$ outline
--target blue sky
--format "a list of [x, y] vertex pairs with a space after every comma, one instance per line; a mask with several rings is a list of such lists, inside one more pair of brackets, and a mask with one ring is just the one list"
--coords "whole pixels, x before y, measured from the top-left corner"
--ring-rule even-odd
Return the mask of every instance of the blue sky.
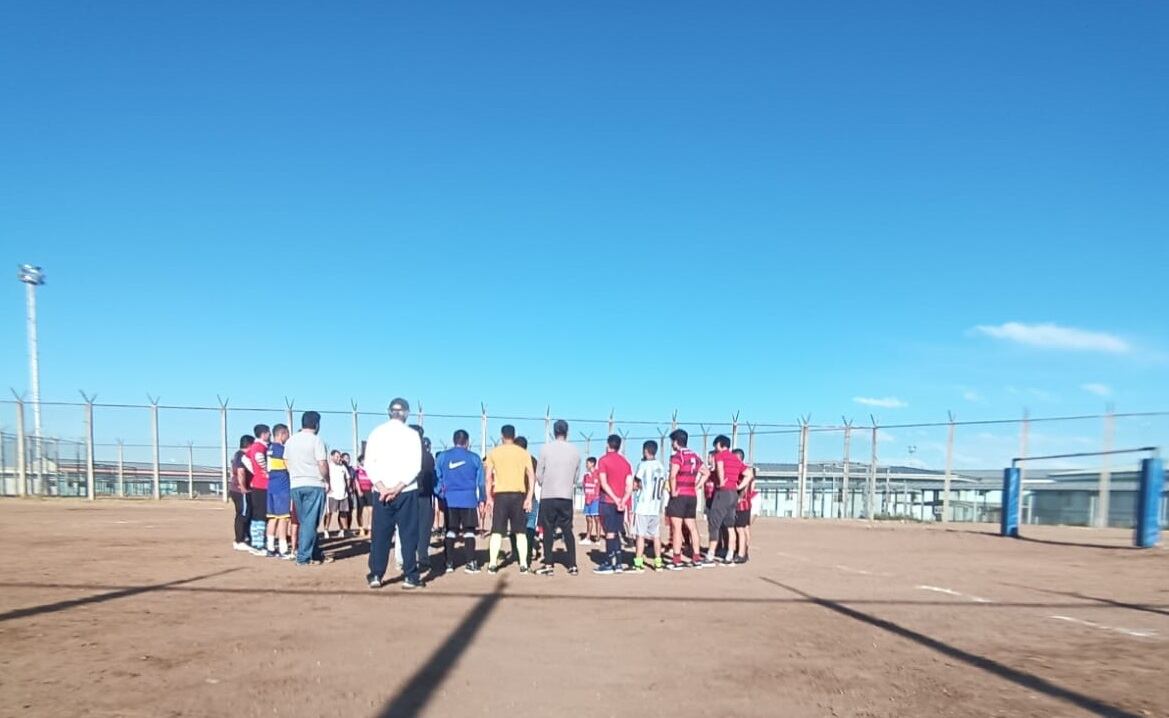
[[[0, 25], [0, 159], [0, 260], [45, 265], [50, 283], [40, 293], [43, 396], [71, 401], [80, 387], [105, 400], [213, 404], [217, 392], [238, 405], [280, 406], [287, 395], [303, 406], [380, 408], [395, 394], [422, 400], [431, 411], [476, 414], [481, 400], [498, 413], [602, 417], [724, 419], [737, 410], [758, 421], [879, 416], [883, 422], [960, 417], [1069, 413], [1169, 408], [1169, 338], [1163, 268], [1169, 265], [1169, 45], [1169, 5], [1053, 1], [1025, 3], [712, 4], [382, 3], [14, 3]], [[27, 385], [22, 288], [11, 279], [0, 312], [10, 350], [0, 355], [0, 378], [18, 389]], [[1169, 426], [1140, 429], [1164, 444]]]

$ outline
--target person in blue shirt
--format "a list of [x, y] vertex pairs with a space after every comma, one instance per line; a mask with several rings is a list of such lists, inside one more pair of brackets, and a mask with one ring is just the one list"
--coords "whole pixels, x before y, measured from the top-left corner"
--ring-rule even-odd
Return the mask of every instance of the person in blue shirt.
[[460, 534], [464, 540], [467, 560], [464, 569], [467, 574], [476, 574], [480, 571], [476, 558], [476, 530], [478, 525], [479, 507], [486, 501], [485, 475], [482, 461], [478, 454], [468, 449], [469, 433], [461, 429], [454, 432], [453, 439], [454, 447], [440, 453], [435, 462], [436, 482], [435, 493], [446, 505], [446, 532], [444, 541], [447, 573], [454, 572], [454, 556], [455, 544]]

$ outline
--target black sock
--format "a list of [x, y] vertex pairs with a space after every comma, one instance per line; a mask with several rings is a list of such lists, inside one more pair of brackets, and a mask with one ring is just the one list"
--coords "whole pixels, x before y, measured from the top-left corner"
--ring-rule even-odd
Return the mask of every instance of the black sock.
[[470, 534], [465, 540], [467, 555], [469, 564], [476, 562], [476, 541], [474, 534]]
[[445, 560], [448, 565], [453, 565], [455, 538], [450, 536], [447, 536], [444, 541], [445, 553]]

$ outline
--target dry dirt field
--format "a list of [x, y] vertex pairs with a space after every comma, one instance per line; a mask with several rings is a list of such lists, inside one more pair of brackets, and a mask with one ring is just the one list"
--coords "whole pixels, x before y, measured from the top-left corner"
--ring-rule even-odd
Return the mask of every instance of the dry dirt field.
[[645, 575], [522, 577], [513, 565], [498, 575], [439, 577], [423, 592], [365, 588], [365, 547], [354, 540], [330, 544], [336, 563], [306, 568], [230, 551], [230, 511], [221, 504], [6, 500], [0, 511], [0, 716], [531, 716], [1086, 716], [1169, 716], [1169, 550], [1131, 550], [1129, 532], [1026, 528], [1027, 540], [1001, 540], [990, 526], [953, 527], [773, 520], [759, 521], [748, 566]]

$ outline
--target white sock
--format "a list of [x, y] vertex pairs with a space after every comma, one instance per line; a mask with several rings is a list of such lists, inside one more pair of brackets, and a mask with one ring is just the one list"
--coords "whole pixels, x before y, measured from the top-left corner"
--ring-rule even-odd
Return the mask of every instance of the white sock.
[[268, 551], [275, 551], [275, 540], [276, 542], [275, 536], [269, 534], [266, 538], [266, 545]]
[[289, 551], [289, 543], [287, 539], [283, 537], [279, 538], [280, 554], [287, 554]]

